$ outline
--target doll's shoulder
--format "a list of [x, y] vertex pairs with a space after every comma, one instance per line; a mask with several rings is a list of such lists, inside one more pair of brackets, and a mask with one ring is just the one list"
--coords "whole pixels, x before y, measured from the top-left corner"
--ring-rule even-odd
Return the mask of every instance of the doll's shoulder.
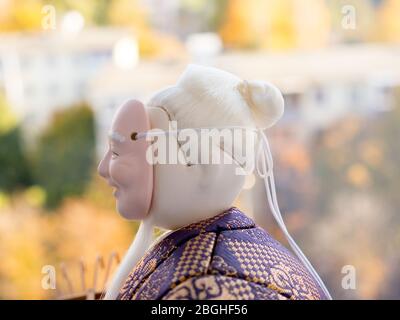
[[124, 299], [279, 299], [321, 299], [325, 298], [320, 288], [306, 269], [287, 249], [236, 208], [233, 208], [219, 216], [189, 226], [173, 233], [158, 243], [138, 264], [131, 273], [121, 291], [119, 298]]
[[175, 271], [177, 281], [171, 287], [162, 298], [167, 299], [262, 299], [270, 300], [283, 299], [321, 299], [325, 298], [321, 290], [303, 265], [282, 245], [261, 228], [255, 227], [231, 230], [224, 230], [210, 234], [204, 234], [192, 239], [190, 244], [185, 245], [186, 255], [180, 262]]
[[252, 227], [245, 229], [223, 230], [201, 233], [179, 244], [173, 251], [157, 264], [146, 280], [142, 281], [133, 299], [264, 299], [268, 300], [285, 299], [320, 299], [324, 297], [320, 289], [304, 267], [289, 251], [262, 229], [257, 227]]

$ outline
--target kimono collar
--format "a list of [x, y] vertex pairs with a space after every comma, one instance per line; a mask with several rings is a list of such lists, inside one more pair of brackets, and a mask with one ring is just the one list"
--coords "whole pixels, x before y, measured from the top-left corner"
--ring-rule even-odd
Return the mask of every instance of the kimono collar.
[[120, 298], [124, 295], [133, 295], [136, 291], [141, 283], [176, 249], [182, 244], [202, 233], [213, 232], [220, 232], [228, 230], [246, 229], [255, 227], [255, 223], [235, 206], [211, 218], [196, 222], [174, 231], [154, 245], [142, 258], [133, 269], [129, 275], [126, 283], [128, 283], [130, 287], [128, 292], [124, 286], [120, 291]]

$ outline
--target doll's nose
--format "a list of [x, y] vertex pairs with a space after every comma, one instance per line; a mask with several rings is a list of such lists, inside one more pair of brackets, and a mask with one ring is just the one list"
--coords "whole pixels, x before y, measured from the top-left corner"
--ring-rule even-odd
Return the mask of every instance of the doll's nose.
[[98, 166], [97, 170], [100, 176], [106, 179], [108, 178], [108, 164], [109, 160], [108, 159], [108, 155], [105, 155], [105, 156], [100, 162]]

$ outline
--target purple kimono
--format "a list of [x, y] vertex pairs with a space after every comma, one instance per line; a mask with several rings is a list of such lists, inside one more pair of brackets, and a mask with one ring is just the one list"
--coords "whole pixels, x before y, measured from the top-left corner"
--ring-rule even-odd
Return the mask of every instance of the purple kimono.
[[246, 215], [236, 208], [232, 208], [214, 217], [187, 226], [172, 233], [162, 240], [143, 257], [129, 275], [119, 294], [118, 299], [134, 299], [138, 300], [153, 299], [194, 299], [198, 300], [221, 299], [264, 299], [268, 300], [287, 299], [326, 299], [324, 293], [303, 265], [289, 251], [262, 229], [258, 227]]

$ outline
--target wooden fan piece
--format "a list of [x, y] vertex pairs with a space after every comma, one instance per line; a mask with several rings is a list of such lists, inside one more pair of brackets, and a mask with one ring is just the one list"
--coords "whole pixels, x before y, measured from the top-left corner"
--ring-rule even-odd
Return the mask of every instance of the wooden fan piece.
[[[79, 288], [75, 289], [72, 279], [73, 279], [71, 271], [64, 262], [60, 264], [60, 268], [63, 286], [63, 291], [58, 284], [57, 287], [57, 299], [66, 300], [94, 300], [101, 299], [105, 291], [107, 282], [113, 269], [118, 266], [120, 262], [120, 258], [117, 252], [113, 252], [108, 256], [107, 263], [104, 262], [103, 256], [99, 255], [95, 259], [92, 279], [88, 279], [90, 274], [88, 268], [83, 259], [79, 259], [78, 264], [74, 263], [75, 271], [78, 266], [79, 280]], [[70, 269], [73, 266], [69, 265]]]

